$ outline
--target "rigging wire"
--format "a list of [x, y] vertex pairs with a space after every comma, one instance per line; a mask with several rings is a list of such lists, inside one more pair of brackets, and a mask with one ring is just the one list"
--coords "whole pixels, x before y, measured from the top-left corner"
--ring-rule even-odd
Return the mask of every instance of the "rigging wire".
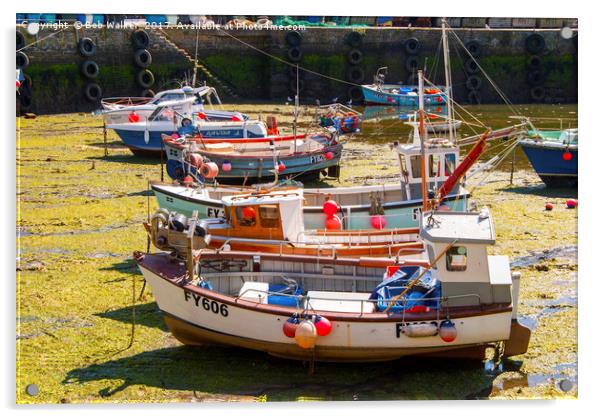
[[19, 52], [32, 46], [38, 43], [57, 35], [67, 29], [69, 27], [63, 27], [63, 28], [56, 32], [50, 34], [45, 37], [39, 39], [29, 44], [24, 46], [16, 51], [17, 52]]

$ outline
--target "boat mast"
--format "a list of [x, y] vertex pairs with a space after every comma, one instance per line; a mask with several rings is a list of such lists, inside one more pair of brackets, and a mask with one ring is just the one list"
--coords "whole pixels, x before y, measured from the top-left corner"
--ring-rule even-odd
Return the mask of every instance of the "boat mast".
[[196, 38], [195, 49], [195, 54], [194, 65], [192, 83], [192, 88], [195, 88], [196, 83], [197, 71], [198, 62], [197, 58], [198, 50], [198, 44], [199, 30], [197, 26]]
[[297, 150], [297, 139], [296, 141], [297, 133], [297, 126], [299, 110], [299, 66], [300, 65], [296, 64], [296, 86], [295, 103], [294, 116], [293, 131], [294, 151], [296, 154]]
[[446, 26], [447, 22], [444, 17], [442, 20], [442, 35], [443, 51], [444, 59], [445, 79], [445, 83], [447, 99], [447, 110], [448, 128], [449, 138], [450, 142], [455, 142], [455, 129], [452, 122], [453, 118], [453, 106], [451, 92], [451, 79], [449, 59], [449, 48], [447, 35], [446, 30]]
[[421, 150], [421, 167], [422, 189], [422, 209], [424, 213], [427, 209], [427, 197], [426, 174], [426, 165], [425, 146], [424, 141], [425, 137], [424, 122], [424, 83], [423, 74], [422, 70], [418, 70], [418, 79], [419, 101], [419, 131]]

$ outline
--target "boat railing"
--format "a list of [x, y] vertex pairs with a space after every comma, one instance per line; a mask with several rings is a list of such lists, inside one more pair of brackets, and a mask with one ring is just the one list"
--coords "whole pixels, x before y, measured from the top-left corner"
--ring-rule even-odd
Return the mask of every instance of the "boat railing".
[[112, 97], [108, 98], [101, 99], [101, 105], [106, 109], [116, 109], [121, 107], [136, 106], [146, 104], [152, 100], [152, 97]]

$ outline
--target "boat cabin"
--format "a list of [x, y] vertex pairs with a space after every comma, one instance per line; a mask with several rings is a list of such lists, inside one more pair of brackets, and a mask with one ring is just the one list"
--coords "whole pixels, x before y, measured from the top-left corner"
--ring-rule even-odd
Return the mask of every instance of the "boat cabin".
[[[454, 212], [427, 212], [422, 215], [420, 235], [425, 244], [430, 263], [434, 265], [432, 273], [441, 282], [441, 293], [448, 306], [461, 306], [487, 304], [507, 304], [512, 302], [512, 278], [508, 256], [491, 256], [487, 254], [487, 248], [495, 243], [495, 232], [492, 218], [487, 208], [483, 208], [480, 213]], [[437, 261], [438, 255], [442, 255]]]

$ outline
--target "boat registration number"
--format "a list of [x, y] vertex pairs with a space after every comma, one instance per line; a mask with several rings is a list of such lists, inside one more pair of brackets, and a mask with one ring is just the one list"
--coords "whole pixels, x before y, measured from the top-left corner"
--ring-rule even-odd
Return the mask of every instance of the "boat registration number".
[[310, 163], [313, 164], [320, 162], [325, 161], [325, 158], [326, 159], [324, 155], [317, 155], [315, 156], [311, 156], [310, 159]]
[[223, 209], [218, 208], [214, 208], [208, 207], [207, 210], [207, 217], [212, 218], [216, 218], [225, 217], [225, 213]]
[[218, 314], [224, 317], [228, 317], [228, 307], [226, 304], [220, 303], [214, 300], [209, 299], [193, 293], [187, 290], [184, 290], [184, 295], [185, 301], [192, 301], [196, 306], [214, 314]]

